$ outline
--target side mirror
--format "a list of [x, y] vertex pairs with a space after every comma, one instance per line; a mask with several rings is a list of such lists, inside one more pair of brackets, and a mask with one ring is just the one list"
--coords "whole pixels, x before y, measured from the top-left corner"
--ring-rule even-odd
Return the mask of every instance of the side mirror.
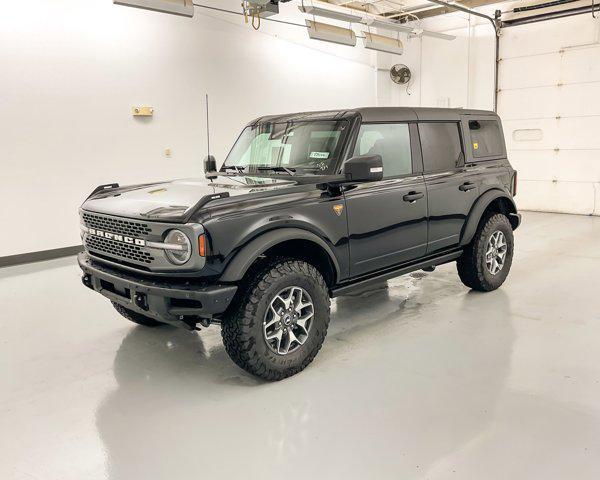
[[343, 164], [342, 169], [342, 174], [345, 175], [348, 180], [354, 182], [365, 182], [378, 181], [383, 179], [383, 166], [382, 157], [379, 155], [362, 155], [360, 156], [352, 157]]
[[204, 162], [204, 168], [205, 176], [208, 178], [215, 178], [217, 175], [217, 168], [215, 156], [209, 155], [205, 157]]

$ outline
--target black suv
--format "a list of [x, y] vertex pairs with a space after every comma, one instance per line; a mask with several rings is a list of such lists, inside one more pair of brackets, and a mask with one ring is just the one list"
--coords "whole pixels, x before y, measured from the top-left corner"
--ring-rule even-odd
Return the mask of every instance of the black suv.
[[84, 251], [79, 257], [85, 285], [110, 299], [119, 313], [131, 321], [146, 326], [172, 324], [192, 330], [215, 323], [220, 324], [225, 348], [235, 363], [252, 374], [275, 381], [302, 371], [314, 359], [326, 336], [330, 314], [330, 298], [419, 269], [431, 270], [437, 265], [456, 261], [460, 280], [473, 290], [488, 291], [498, 288], [508, 276], [513, 256], [513, 232], [521, 221], [514, 202], [517, 175], [508, 162], [500, 119], [494, 112], [455, 109], [363, 108], [351, 110], [301, 113], [258, 118], [245, 127], [219, 171], [215, 171], [214, 159], [207, 159], [206, 179], [191, 179], [122, 187], [116, 184], [99, 186], [82, 205], [80, 213]]

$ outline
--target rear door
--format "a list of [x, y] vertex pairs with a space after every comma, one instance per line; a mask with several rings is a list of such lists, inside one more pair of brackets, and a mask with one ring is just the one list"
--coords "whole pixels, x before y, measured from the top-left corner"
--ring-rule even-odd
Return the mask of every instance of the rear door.
[[419, 133], [423, 157], [424, 173], [428, 196], [428, 253], [433, 253], [459, 244], [461, 232], [471, 208], [478, 196], [479, 188], [471, 173], [466, 167], [460, 120], [457, 116], [456, 120], [440, 121], [427, 121], [419, 123]]
[[425, 184], [422, 173], [422, 165], [418, 143], [418, 132], [416, 123], [366, 123], [361, 126], [353, 155], [378, 154], [382, 156], [384, 168], [384, 177], [382, 181], [362, 183], [345, 191], [349, 236], [351, 277], [361, 275], [415, 259], [425, 254], [427, 243], [427, 201]]

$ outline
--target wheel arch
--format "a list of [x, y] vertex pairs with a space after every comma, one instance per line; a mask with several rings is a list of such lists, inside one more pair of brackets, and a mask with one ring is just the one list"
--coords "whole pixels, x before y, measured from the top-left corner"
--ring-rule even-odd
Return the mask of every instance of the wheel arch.
[[460, 244], [464, 246], [470, 243], [474, 235], [481, 220], [487, 212], [501, 213], [507, 216], [514, 231], [519, 225], [520, 221], [514, 201], [506, 192], [499, 189], [491, 189], [480, 196], [471, 209], [462, 231]]
[[321, 271], [328, 286], [332, 287], [340, 276], [340, 267], [333, 251], [327, 242], [312, 232], [299, 228], [279, 228], [261, 234], [249, 242], [238, 251], [228, 264], [220, 278], [221, 282], [236, 282], [243, 279], [252, 266], [264, 257], [287, 256], [311, 262]]

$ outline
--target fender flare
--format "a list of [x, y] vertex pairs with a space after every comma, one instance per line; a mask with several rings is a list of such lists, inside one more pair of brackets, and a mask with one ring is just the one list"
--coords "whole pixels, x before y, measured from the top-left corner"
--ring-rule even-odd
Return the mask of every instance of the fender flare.
[[495, 200], [499, 198], [505, 199], [509, 202], [510, 208], [509, 214], [516, 214], [517, 209], [513, 199], [504, 191], [497, 189], [489, 190], [479, 197], [479, 198], [472, 207], [462, 232], [460, 244], [462, 246], [469, 244], [474, 236], [482, 216], [487, 207]]
[[336, 278], [340, 278], [340, 268], [336, 257], [329, 245], [322, 239], [314, 233], [298, 228], [279, 228], [262, 234], [252, 240], [239, 250], [228, 264], [220, 278], [221, 282], [233, 282], [241, 280], [254, 261], [262, 254], [270, 248], [276, 245], [289, 240], [305, 240], [313, 242], [322, 248], [328, 255], [335, 269]]

